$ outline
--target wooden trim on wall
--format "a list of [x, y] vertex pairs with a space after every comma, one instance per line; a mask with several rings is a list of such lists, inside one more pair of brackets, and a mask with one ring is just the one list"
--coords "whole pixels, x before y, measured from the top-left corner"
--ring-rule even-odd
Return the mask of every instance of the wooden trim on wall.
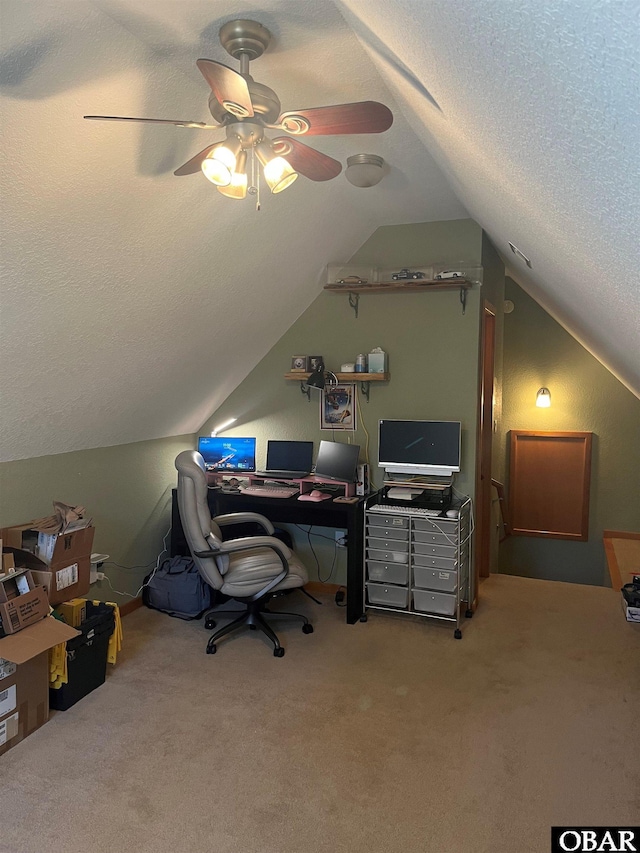
[[610, 577], [613, 589], [617, 590], [621, 590], [626, 581], [623, 576], [619, 566], [615, 548], [612, 540], [617, 539], [623, 539], [640, 540], [640, 533], [620, 531], [603, 530], [603, 540]]
[[121, 618], [129, 614], [143, 606], [143, 602], [141, 597], [137, 597], [119, 606]]
[[519, 535], [587, 541], [589, 530], [589, 510], [592, 439], [592, 432], [568, 432], [511, 430], [510, 447], [510, 463], [509, 514], [512, 526], [512, 535]]

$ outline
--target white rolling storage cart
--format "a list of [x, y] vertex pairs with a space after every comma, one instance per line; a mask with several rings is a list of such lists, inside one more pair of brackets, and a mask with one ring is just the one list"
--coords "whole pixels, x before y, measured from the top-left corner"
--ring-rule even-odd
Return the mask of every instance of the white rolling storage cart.
[[471, 536], [472, 532], [471, 499], [463, 498], [451, 507], [457, 511], [457, 517], [451, 517], [417, 507], [399, 506], [378, 503], [378, 496], [372, 496], [365, 509], [365, 540], [363, 613], [374, 610], [404, 613], [455, 623], [454, 637], [461, 639], [461, 605], [467, 601], [466, 618], [472, 617], [471, 605], [473, 598], [471, 563]]

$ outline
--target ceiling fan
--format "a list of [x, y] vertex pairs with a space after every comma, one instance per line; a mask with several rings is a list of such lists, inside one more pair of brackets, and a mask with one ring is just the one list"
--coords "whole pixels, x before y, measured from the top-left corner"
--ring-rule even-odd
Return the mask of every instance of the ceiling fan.
[[[249, 63], [261, 56], [268, 46], [271, 38], [269, 30], [258, 22], [243, 19], [228, 22], [221, 27], [219, 34], [221, 44], [229, 54], [240, 62], [240, 73], [223, 64], [209, 59], [199, 59], [196, 64], [211, 89], [209, 109], [217, 124], [189, 121], [111, 116], [83, 116], [92, 120], [135, 121], [203, 129], [226, 129], [226, 139], [207, 146], [174, 172], [177, 177], [201, 171], [226, 197], [245, 198], [247, 191], [247, 155], [255, 156], [262, 165], [264, 178], [273, 193], [278, 193], [290, 185], [300, 174], [314, 181], [327, 181], [339, 175], [342, 167], [338, 161], [299, 141], [300, 136], [376, 133], [385, 132], [393, 124], [393, 115], [385, 105], [372, 101], [360, 102], [282, 112], [279, 98], [273, 90], [253, 79], [249, 72]], [[291, 136], [280, 136], [270, 139], [264, 134], [267, 129], [285, 132]]]

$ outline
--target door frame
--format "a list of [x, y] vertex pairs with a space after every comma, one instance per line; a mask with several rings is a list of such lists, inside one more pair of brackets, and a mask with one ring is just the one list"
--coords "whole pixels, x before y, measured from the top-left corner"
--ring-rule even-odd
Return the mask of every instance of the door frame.
[[480, 322], [477, 434], [476, 457], [475, 501], [474, 591], [473, 610], [477, 603], [479, 579], [490, 576], [492, 485], [492, 463], [494, 424], [493, 414], [495, 374], [496, 326], [496, 309], [488, 300], [482, 299]]

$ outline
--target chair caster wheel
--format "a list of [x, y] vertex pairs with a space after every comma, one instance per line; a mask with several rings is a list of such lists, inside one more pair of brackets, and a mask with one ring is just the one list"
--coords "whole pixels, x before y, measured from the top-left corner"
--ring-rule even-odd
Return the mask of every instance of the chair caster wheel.
[[473, 610], [469, 608], [465, 612], [465, 616], [467, 619], [471, 619], [473, 616]]
[[454, 635], [455, 639], [461, 639], [462, 637], [462, 633], [460, 629], [456, 629], [454, 632]]
[[362, 614], [359, 619], [359, 620], [361, 623], [365, 623], [368, 621], [368, 617], [367, 614]]
[[275, 648], [273, 653], [275, 657], [279, 657], [279, 658], [283, 657], [285, 653], [285, 649], [281, 647], [277, 648]]
[[249, 625], [250, 630], [254, 630], [253, 631], [257, 630], [257, 626], [253, 624]]
[[206, 652], [208, 654], [215, 654], [217, 650], [215, 643], [214, 645], [208, 646], [207, 645]]
[[208, 630], [213, 630], [216, 626], [216, 621], [210, 618], [206, 618], [204, 624], [205, 629]]
[[305, 634], [309, 634], [313, 633], [314, 629], [312, 624], [307, 623], [302, 626], [302, 632]]

